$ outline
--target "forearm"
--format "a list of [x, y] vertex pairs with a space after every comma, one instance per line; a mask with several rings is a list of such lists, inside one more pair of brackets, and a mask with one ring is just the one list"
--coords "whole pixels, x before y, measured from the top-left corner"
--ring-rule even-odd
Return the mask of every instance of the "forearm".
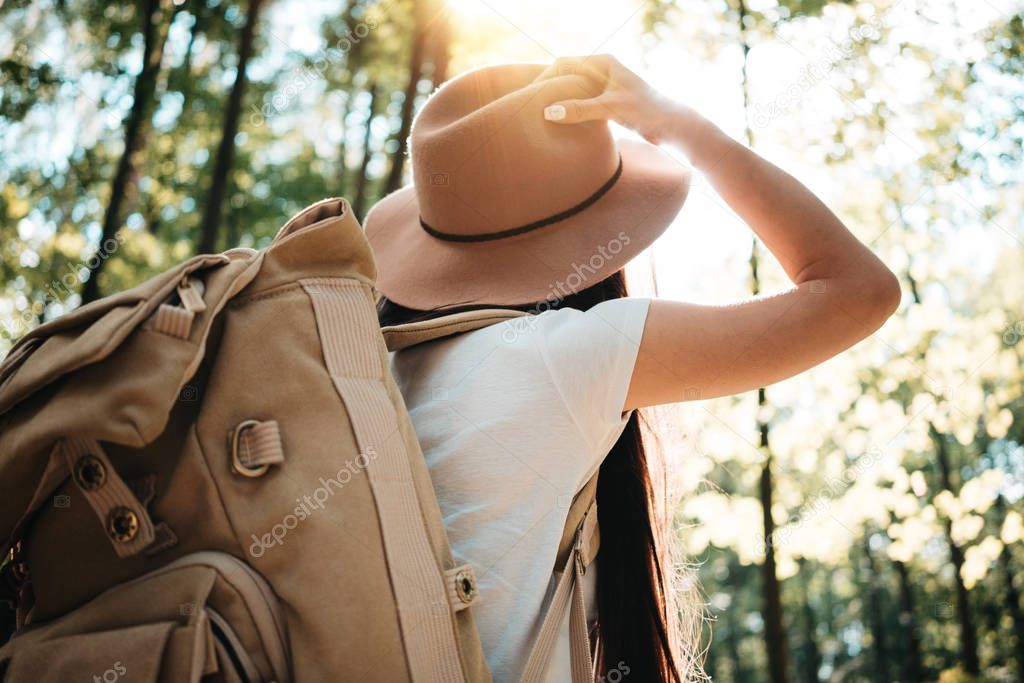
[[892, 287], [892, 274], [874, 254], [851, 234], [837, 217], [806, 187], [790, 175], [731, 138], [709, 120], [690, 108], [681, 106], [673, 110], [664, 141], [679, 147], [735, 212], [746, 222], [778, 260], [795, 285], [807, 281], [829, 279], [877, 283], [882, 287]]

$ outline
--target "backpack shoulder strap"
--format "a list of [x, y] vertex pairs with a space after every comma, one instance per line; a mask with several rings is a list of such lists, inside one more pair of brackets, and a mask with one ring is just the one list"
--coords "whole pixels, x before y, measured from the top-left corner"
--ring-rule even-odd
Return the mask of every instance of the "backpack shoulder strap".
[[596, 557], [600, 544], [599, 528], [596, 522], [596, 499], [599, 470], [591, 478], [576, 495], [570, 505], [559, 546], [558, 553], [553, 571], [560, 571], [573, 547], [574, 536], [583, 523], [586, 517], [593, 516], [594, 520], [586, 526], [587, 537], [583, 539], [583, 555], [581, 559], [586, 567], [590, 565]]
[[586, 604], [582, 583], [583, 577], [596, 554], [599, 541], [596, 493], [598, 475], [594, 474], [573, 500], [567, 520], [566, 531], [569, 535], [568, 544], [561, 548], [555, 570], [560, 575], [556, 588], [518, 683], [540, 683], [559, 635], [561, 625], [568, 612], [570, 629], [570, 655], [572, 683], [590, 683], [593, 679], [593, 666], [589, 633], [586, 621]]
[[382, 332], [389, 351], [395, 351], [437, 339], [482, 328], [503, 321], [529, 315], [527, 312], [511, 309], [494, 308], [466, 311], [445, 316], [403, 324], [383, 327]]

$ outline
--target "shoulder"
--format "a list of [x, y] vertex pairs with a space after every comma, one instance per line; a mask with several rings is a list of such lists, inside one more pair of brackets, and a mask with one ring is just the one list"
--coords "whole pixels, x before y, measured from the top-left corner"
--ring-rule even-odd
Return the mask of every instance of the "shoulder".
[[605, 446], [611, 434], [616, 436], [623, 426], [623, 409], [644, 329], [650, 299], [629, 297], [606, 301], [587, 310], [561, 309], [540, 314], [533, 321], [530, 336], [549, 377], [581, 431], [593, 444]]
[[626, 297], [602, 302], [585, 311], [569, 308], [546, 311], [531, 318], [516, 320], [521, 327], [532, 329], [541, 343], [557, 343], [581, 346], [591, 346], [611, 342], [639, 344], [650, 303], [650, 298]]

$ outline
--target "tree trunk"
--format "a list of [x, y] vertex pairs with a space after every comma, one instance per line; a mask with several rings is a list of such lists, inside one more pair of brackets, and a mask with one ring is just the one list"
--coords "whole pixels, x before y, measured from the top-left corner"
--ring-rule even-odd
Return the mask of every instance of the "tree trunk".
[[368, 166], [372, 157], [371, 140], [371, 127], [380, 93], [376, 83], [371, 83], [369, 90], [370, 96], [364, 128], [362, 159], [357, 179], [356, 191], [353, 204], [353, 212], [357, 220], [363, 221], [363, 214], [366, 203], [368, 186]]
[[[727, 619], [726, 647], [731, 665], [731, 675], [729, 680], [734, 683], [748, 681], [748, 675], [740, 652], [741, 630], [741, 621], [736, 613], [736, 609], [728, 609], [723, 616]], [[737, 562], [729, 571], [729, 580], [732, 590], [732, 596], [741, 596], [745, 586], [745, 582], [741, 580], [739, 573], [741, 568]]]
[[[837, 627], [835, 620], [837, 614], [846, 607], [846, 601], [837, 597], [835, 586], [837, 579], [836, 569], [831, 567], [826, 569], [827, 579], [824, 583], [824, 592], [820, 597], [823, 607], [819, 615], [819, 623], [823, 622], [825, 626], [825, 634], [822, 639], [826, 642], [842, 637], [839, 632], [842, 627]], [[842, 647], [831, 652], [830, 662], [834, 671], [841, 669], [850, 658], [848, 648]], [[834, 674], [830, 680], [835, 680]]]
[[[956, 593], [958, 622], [960, 634], [960, 646], [959, 659], [967, 673], [976, 676], [980, 674], [980, 664], [977, 649], [977, 638], [970, 609], [969, 595], [961, 575], [964, 558], [962, 551], [953, 540], [951, 520], [946, 519], [944, 529], [954, 570], [953, 575]], [[908, 671], [916, 677], [910, 680], [923, 680], [924, 674], [920, 654], [920, 644], [914, 624], [912, 610], [912, 596], [905, 566], [897, 562], [897, 569], [900, 573], [901, 591], [901, 619], [905, 617], [910, 620], [910, 627], [906, 628], [912, 649], [912, 661], [907, 661]], [[930, 421], [927, 428], [936, 446], [936, 458], [939, 469], [941, 488], [955, 495], [945, 438]], [[905, 275], [910, 288], [914, 305], [922, 303], [921, 291], [917, 282], [911, 274], [912, 268], [909, 264]], [[901, 207], [897, 203], [893, 203], [898, 212]]]
[[876, 680], [883, 681], [891, 680], [889, 671], [888, 634], [886, 630], [881, 588], [879, 584], [878, 570], [870, 546], [870, 534], [865, 532], [863, 546], [867, 567], [867, 576], [866, 585], [867, 589], [868, 619], [871, 627], [873, 651], [873, 662], [875, 669]]
[[[203, 17], [202, 10], [202, 4], [196, 3], [192, 11], [194, 19], [184, 57], [180, 70], [182, 74], [182, 78], [187, 82], [191, 78], [192, 72], [193, 56], [195, 41], [202, 31], [202, 21]], [[191, 104], [189, 97], [189, 91], [183, 88], [182, 95], [181, 113], [179, 116], [178, 126], [182, 124], [182, 120], [186, 115], [188, 108]]]
[[346, 97], [341, 118], [341, 126], [342, 130], [340, 143], [338, 149], [338, 186], [337, 196], [345, 196], [347, 185], [347, 164], [346, 160], [347, 154], [347, 121], [352, 109], [352, 104], [355, 94], [353, 88]]
[[[775, 529], [772, 513], [773, 484], [771, 467], [773, 459], [768, 454], [760, 476], [760, 491], [763, 525], [766, 542], [765, 560], [761, 566], [766, 640], [770, 683], [787, 683], [789, 679], [788, 674], [788, 649], [784, 627], [780, 585], [777, 575], [775, 555], [772, 541]], [[760, 424], [762, 449], [767, 454], [767, 424]], [[763, 388], [759, 390], [759, 407], [764, 405]]]
[[226, 221], [226, 236], [227, 244], [232, 245], [237, 245], [241, 237], [238, 216], [233, 212], [229, 212]]
[[124, 147], [111, 186], [110, 196], [103, 220], [99, 247], [87, 264], [89, 272], [88, 278], [83, 285], [81, 297], [83, 305], [100, 298], [99, 279], [107, 261], [119, 247], [115, 238], [121, 226], [121, 210], [131, 187], [138, 154], [142, 148], [145, 128], [148, 123], [169, 27], [164, 15], [169, 4], [169, 0], [147, 0], [143, 17], [143, 31], [144, 43], [142, 61], [142, 68], [135, 81], [132, 106], [125, 120]]
[[365, 4], [360, 0], [348, 0], [342, 15], [342, 22], [347, 32], [346, 36], [339, 37], [339, 44], [342, 39], [348, 40], [348, 48], [345, 54], [345, 61], [350, 77], [355, 74], [357, 67], [361, 65], [365, 46], [364, 39], [358, 35], [357, 28], [362, 21], [356, 19], [355, 10], [361, 8], [365, 11]]
[[[774, 547], [773, 492], [772, 458], [768, 441], [769, 429], [768, 424], [759, 420], [758, 425], [760, 436], [759, 446], [765, 457], [759, 483], [759, 492], [762, 509], [762, 517], [765, 542], [765, 559], [761, 567], [766, 641], [769, 679], [773, 683], [787, 683], [789, 679], [788, 670], [788, 645], [784, 626], [780, 583], [778, 579]], [[761, 387], [758, 391], [758, 412], [761, 413], [766, 403], [765, 389]], [[758, 291], [756, 258], [754, 262], [753, 271], [755, 280], [754, 293]]]
[[1020, 604], [1020, 594], [1014, 584], [1015, 574], [1013, 568], [1012, 557], [1009, 545], [1004, 545], [1000, 558], [1000, 562], [1003, 573], [1006, 589], [1006, 604], [1012, 620], [1015, 637], [1015, 645], [1014, 649], [1017, 666], [1017, 680], [1024, 683], [1024, 616], [1021, 611]]
[[[200, 27], [199, 21], [201, 16], [198, 12], [204, 7], [203, 3], [193, 3], [187, 10], [184, 3], [180, 5], [176, 4], [167, 23], [173, 25], [181, 11], [189, 11], [194, 18], [191, 28], [182, 64], [178, 68], [167, 73], [164, 78], [158, 80], [157, 91], [154, 95], [154, 102], [159, 102], [169, 89], [173, 88], [177, 82], [188, 83], [191, 78], [193, 50]], [[151, 199], [143, 209], [146, 228], [151, 235], [158, 235], [163, 225], [160, 215], [161, 206]], [[186, 117], [189, 105], [189, 90], [185, 87], [177, 91], [182, 95], [181, 111], [174, 126], [181, 131], [188, 128]], [[166, 161], [176, 166], [175, 158], [176, 152], [172, 145], [168, 152], [152, 162], [158, 167]], [[152, 132], [152, 126], [147, 126], [139, 143], [139, 149], [148, 146], [148, 137]]]
[[197, 253], [210, 253], [216, 249], [219, 227], [224, 201], [230, 178], [235, 146], [235, 140], [238, 130], [243, 98], [247, 82], [247, 65], [252, 54], [255, 32], [262, 0], [250, 0], [248, 16], [240, 34], [236, 75], [230, 92], [223, 122], [222, 135], [215, 160], [211, 183], [201, 224], [197, 249]]
[[347, 82], [347, 92], [342, 117], [342, 136], [338, 152], [338, 196], [345, 196], [348, 188], [347, 156], [348, 152], [347, 129], [346, 122], [353, 109], [358, 90], [354, 83], [356, 74], [362, 63], [363, 50], [365, 41], [358, 34], [358, 27], [361, 22], [355, 18], [355, 10], [361, 6], [358, 0], [349, 0], [342, 14], [342, 22], [347, 33], [344, 37], [338, 38], [339, 45], [342, 39], [347, 40], [349, 46], [345, 54], [345, 67], [348, 75]]
[[921, 646], [918, 634], [918, 629], [914, 614], [914, 604], [909, 572], [905, 564], [900, 561], [893, 561], [898, 576], [900, 596], [900, 625], [906, 637], [906, 656], [901, 658], [904, 664], [904, 677], [908, 683], [923, 683], [924, 675], [921, 658]]
[[799, 562], [800, 585], [802, 590], [801, 598], [803, 605], [804, 645], [803, 649], [804, 669], [803, 677], [806, 683], [819, 683], [818, 672], [821, 665], [821, 658], [815, 635], [816, 620], [811, 602], [809, 570], [805, 559], [801, 558]]
[[[969, 602], [969, 593], [962, 579], [961, 571], [964, 561], [963, 551], [952, 539], [952, 522], [946, 518], [944, 526], [954, 572], [957, 606], [957, 613], [960, 635], [960, 660], [966, 673], [976, 676], [980, 674], [980, 664], [977, 649], [977, 638]], [[943, 489], [955, 495], [951, 477], [951, 467], [947, 450], [946, 436], [938, 431], [933, 424], [929, 422], [929, 431], [936, 446], [936, 455]]]
[[391, 157], [390, 169], [384, 185], [384, 195], [400, 189], [407, 150], [407, 140], [411, 129], [418, 84], [422, 76], [425, 38], [421, 5], [417, 3], [414, 24], [408, 79], [404, 92], [404, 98], [402, 104], [400, 126], [393, 139], [397, 141], [397, 146]]
[[[1024, 683], [1024, 614], [1021, 609], [1020, 600], [1020, 593], [1014, 581], [1016, 575], [1013, 566], [1013, 558], [1009, 545], [1004, 545], [999, 558], [999, 562], [1005, 584], [1005, 604], [1006, 612], [1010, 615], [1013, 626], [1014, 638], [1014, 652], [1017, 665], [1017, 680]], [[1005, 519], [1006, 509], [1006, 501], [1001, 494], [996, 497], [996, 508], [1001, 529]]]

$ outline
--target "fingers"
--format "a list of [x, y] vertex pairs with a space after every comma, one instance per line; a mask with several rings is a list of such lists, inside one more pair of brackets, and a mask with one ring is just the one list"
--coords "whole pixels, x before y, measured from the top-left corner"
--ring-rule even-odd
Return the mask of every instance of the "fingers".
[[607, 55], [592, 55], [584, 57], [560, 57], [552, 64], [543, 70], [541, 74], [534, 79], [533, 83], [550, 78], [567, 75], [581, 75], [592, 79], [603, 88], [610, 82], [610, 63], [613, 58]]
[[562, 124], [569, 124], [597, 120], [608, 120], [612, 118], [612, 113], [608, 107], [606, 101], [599, 97], [590, 99], [566, 100], [548, 105], [544, 110], [544, 116], [546, 120]]
[[568, 75], [581, 75], [598, 84], [602, 93], [596, 97], [565, 100], [549, 104], [544, 110], [545, 119], [552, 122], [569, 124], [589, 121], [614, 119], [609, 105], [607, 88], [612, 81], [612, 71], [618, 63], [609, 55], [604, 54], [581, 57], [560, 57], [534, 80], [535, 83], [545, 79]]
[[558, 75], [557, 66], [557, 59], [556, 62], [546, 67], [531, 83], [536, 83]]

